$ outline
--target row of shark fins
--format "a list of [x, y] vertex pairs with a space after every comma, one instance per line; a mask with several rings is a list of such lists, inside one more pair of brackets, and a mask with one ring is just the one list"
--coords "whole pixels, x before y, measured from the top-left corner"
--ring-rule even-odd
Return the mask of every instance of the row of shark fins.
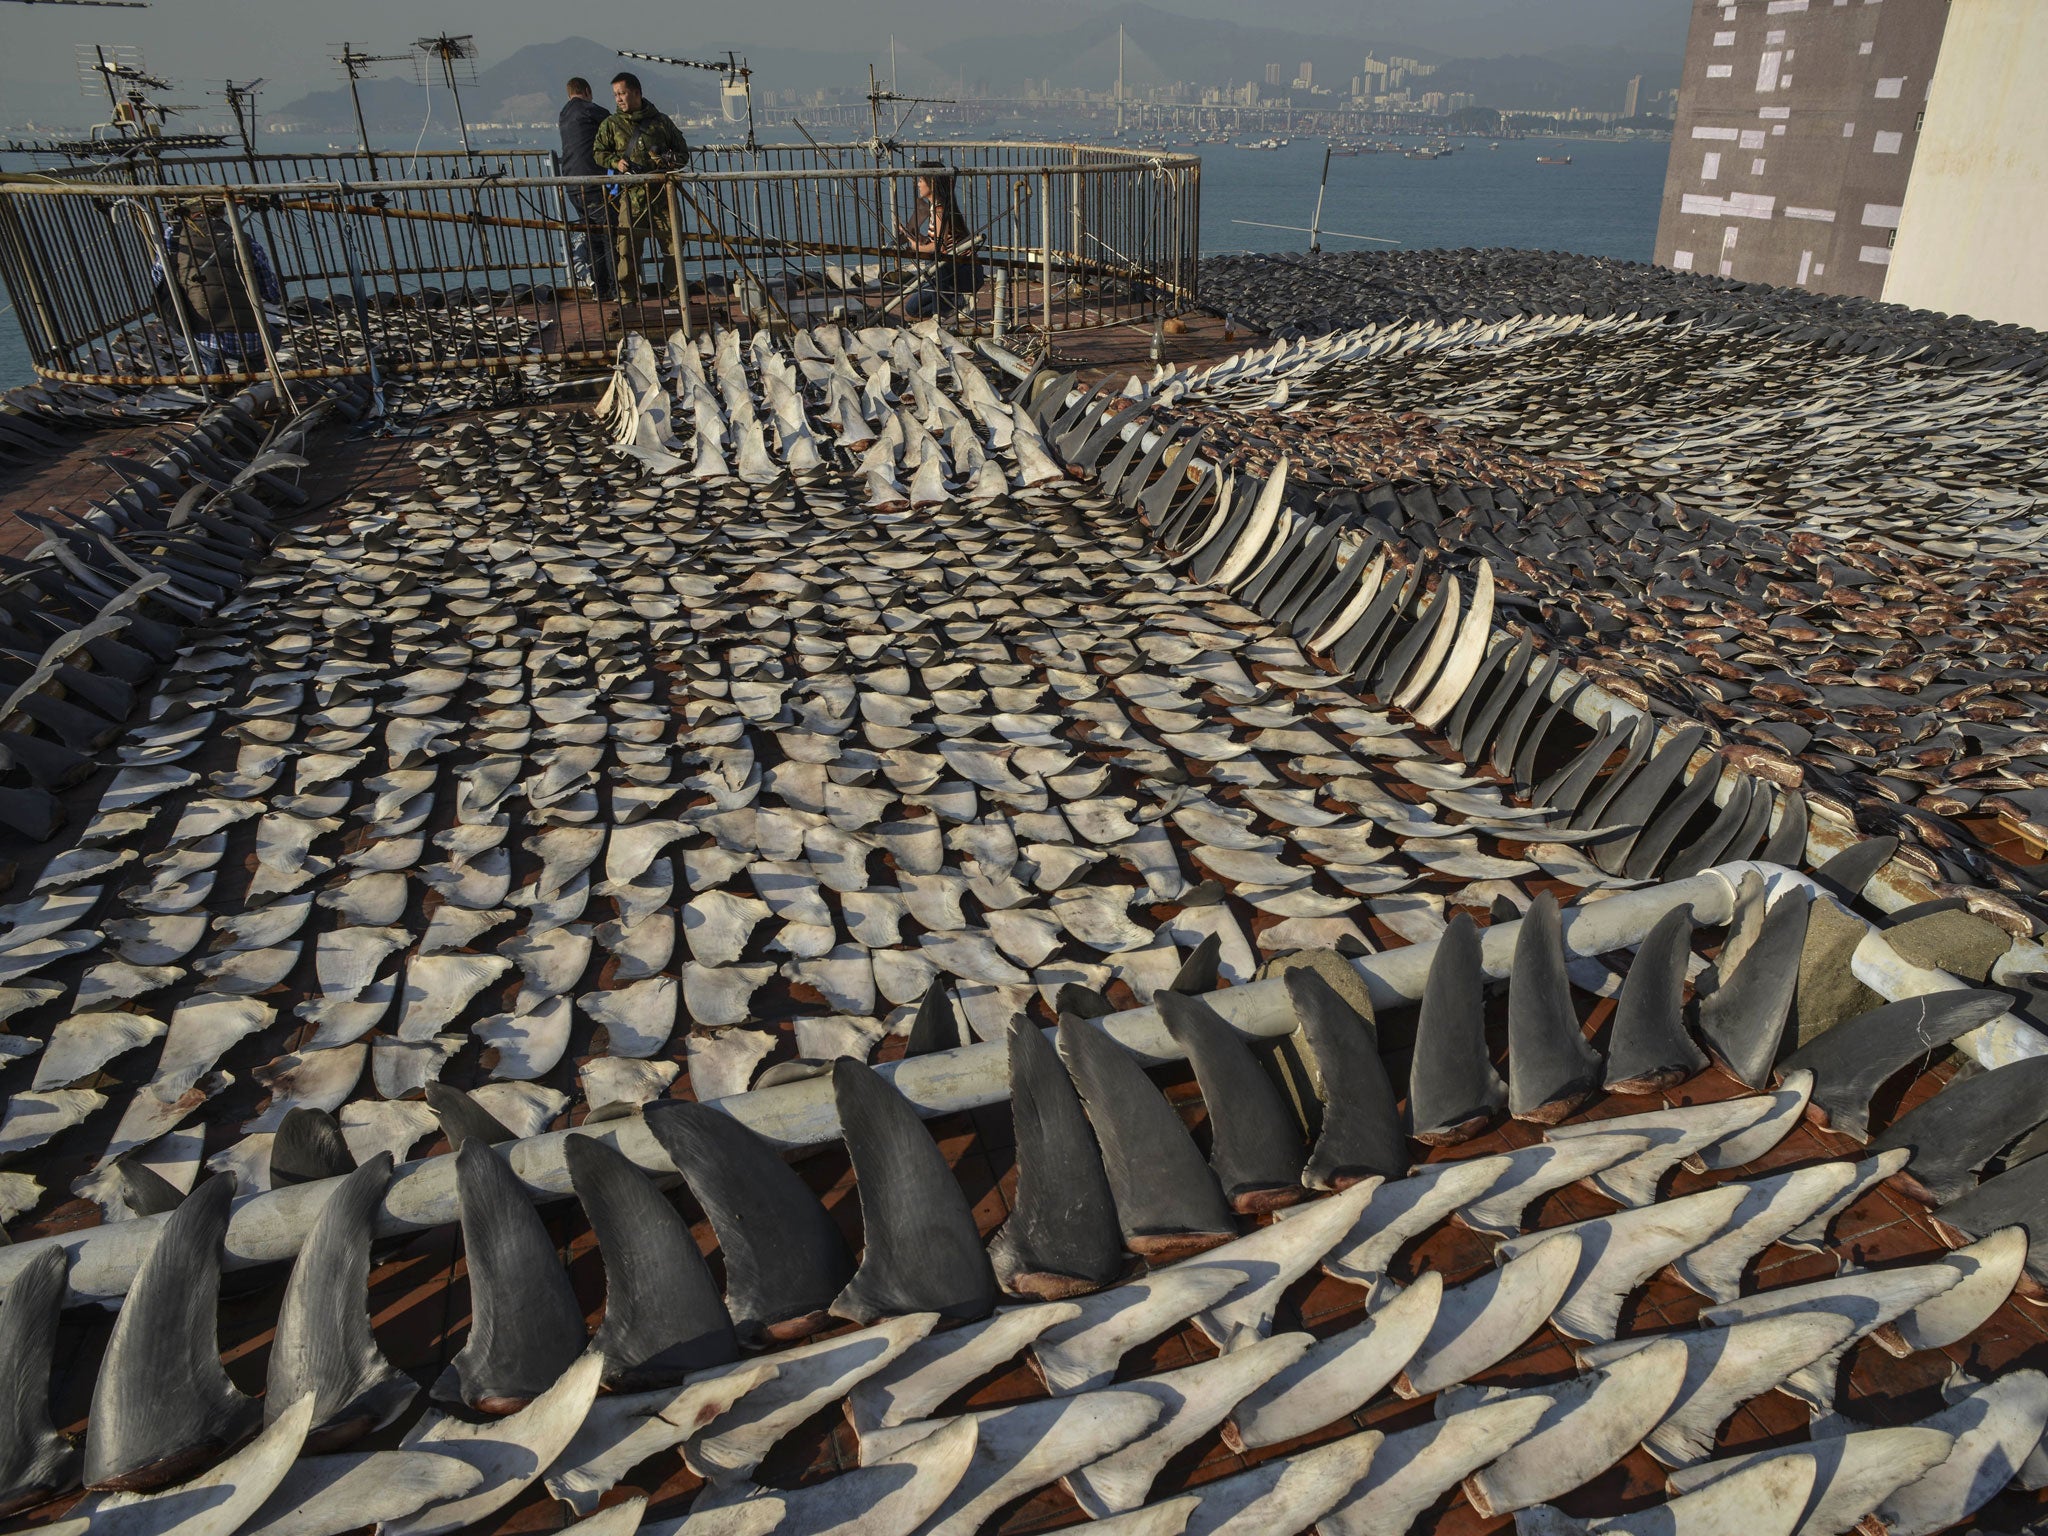
[[[345, 1175], [324, 1205], [288, 1282], [263, 1400], [243, 1396], [221, 1370], [212, 1321], [232, 1181], [214, 1178], [176, 1209], [134, 1283], [98, 1376], [82, 1465], [99, 1520], [133, 1493], [178, 1478], [270, 1423], [216, 1478], [289, 1437], [260, 1531], [339, 1531], [361, 1524], [366, 1488], [435, 1505], [390, 1513], [393, 1531], [450, 1530], [511, 1499], [545, 1467], [552, 1491], [586, 1508], [630, 1466], [676, 1444], [715, 1485], [741, 1481], [785, 1430], [848, 1391], [865, 1459], [898, 1468], [868, 1484], [925, 1483], [935, 1503], [901, 1528], [969, 1532], [1001, 1502], [1058, 1478], [1098, 1517], [1137, 1511], [1168, 1457], [1229, 1417], [1226, 1439], [1245, 1450], [1280, 1443], [1347, 1417], [1382, 1391], [1441, 1394], [1439, 1424], [1301, 1454], [1174, 1503], [1191, 1529], [1213, 1529], [1239, 1492], [1269, 1521], [1275, 1491], [1298, 1476], [1337, 1494], [1390, 1484], [1350, 1521], [1321, 1508], [1324, 1530], [1395, 1532], [1447, 1487], [1534, 1436], [1545, 1446], [1474, 1485], [1497, 1512], [1543, 1502], [1594, 1476], [1641, 1439], [1674, 1466], [1697, 1460], [1736, 1401], [1779, 1386], [1827, 1410], [1839, 1357], [1858, 1338], [1923, 1349], [1964, 1338], [2011, 1292], [2027, 1253], [2023, 1229], [2001, 1229], [1945, 1261], [1740, 1297], [1745, 1265], [1773, 1241], [1820, 1246], [1835, 1215], [1909, 1160], [1902, 1149], [1656, 1201], [1665, 1171], [1741, 1167], [1768, 1152], [1806, 1109], [1815, 1079], [1799, 1069], [1773, 1094], [1554, 1128], [1539, 1146], [1406, 1171], [1406, 1148], [1371, 1026], [1312, 968], [1285, 976], [1320, 1113], [1313, 1147], [1241, 1037], [1197, 996], [1161, 993], [1164, 1022], [1195, 1063], [1215, 1137], [1208, 1163], [1134, 1058], [1100, 1028], [1067, 1015], [1054, 1045], [1021, 1021], [1009, 1035], [1020, 1175], [1010, 1220], [984, 1253], [964, 1197], [914, 1110], [876, 1071], [847, 1060], [832, 1069], [867, 1238], [858, 1266], [826, 1210], [770, 1146], [723, 1111], [675, 1102], [644, 1122], [714, 1225], [727, 1273], [723, 1300], [681, 1217], [635, 1164], [597, 1135], [567, 1140], [568, 1166], [607, 1263], [605, 1322], [591, 1339], [552, 1243], [497, 1141], [504, 1129], [452, 1089], [435, 1097], [455, 1153], [473, 1310], [469, 1340], [433, 1391], [449, 1405], [509, 1416], [497, 1430], [430, 1412], [398, 1452], [317, 1455], [395, 1419], [418, 1389], [382, 1356], [362, 1306], [388, 1155]], [[53, 1246], [17, 1275], [0, 1310], [0, 1354], [19, 1384], [46, 1382], [66, 1260]], [[976, 1416], [929, 1472], [926, 1412], [1027, 1345], [1055, 1399]], [[16, 1395], [4, 1499], [17, 1508], [67, 1486], [80, 1469], [36, 1387]], [[1506, 1358], [1547, 1319], [1584, 1344], [1579, 1382], [1466, 1404], [1448, 1390]], [[1402, 1290], [1386, 1273], [1399, 1248], [1450, 1216], [1503, 1237], [1496, 1270], [1449, 1289], [1433, 1274]], [[1329, 1340], [1270, 1333], [1283, 1291], [1315, 1265], [1374, 1292], [1368, 1320]], [[1698, 1333], [1613, 1341], [1627, 1295], [1666, 1265], [1713, 1302]], [[1124, 1352], [1192, 1318], [1224, 1355], [1162, 1379], [1111, 1386]], [[1995, 1417], [2003, 1447], [2048, 1411], [2039, 1378], [2023, 1372], [1973, 1394], [1951, 1414]], [[1580, 1179], [1625, 1205], [1616, 1215], [1518, 1236], [1527, 1206]], [[1477, 951], [1443, 945], [1420, 1030], [1426, 1042], [1460, 986], [1478, 986]], [[690, 1516], [702, 1531], [838, 1528], [759, 1521], [767, 1494]], [[1241, 1238], [1233, 1215], [1293, 1205], [1313, 1186], [1337, 1193]], [[747, 1360], [740, 1347], [797, 1343], [839, 1317], [870, 1329]], [[396, 1454], [455, 1460], [454, 1467], [372, 1466]], [[1519, 952], [1510, 998], [1546, 969]], [[1121, 1286], [1131, 1251], [1166, 1266]], [[835, 1509], [859, 1484], [810, 1496]], [[1001, 1288], [1037, 1304], [997, 1311]]]
[[[865, 479], [868, 506], [880, 511], [935, 506], [954, 500], [990, 502], [1009, 493], [1010, 482], [995, 452], [1016, 453], [1019, 484], [1030, 486], [1067, 478], [1033, 416], [997, 392], [969, 348], [941, 330], [877, 332], [857, 357], [834, 325], [798, 333], [787, 356], [760, 332], [751, 348], [767, 415], [756, 405], [736, 331], [709, 333], [710, 369], [697, 343], [676, 334], [659, 352], [639, 334], [627, 337], [598, 412], [618, 447], [665, 471], [686, 471], [692, 479], [766, 485], [819, 471], [835, 453]], [[824, 400], [820, 421], [813, 424], [802, 393], [808, 385]], [[964, 412], [942, 384], [949, 374], [966, 404]]]
[[[57, 793], [89, 776], [140, 700], [145, 684], [175, 656], [185, 627], [200, 622], [234, 591], [265, 546], [274, 509], [266, 498], [299, 505], [306, 495], [287, 475], [308, 462], [291, 450], [331, 415], [360, 415], [361, 404], [346, 386], [337, 386], [290, 420], [265, 432], [255, 417], [260, 404], [254, 391], [206, 413], [154, 462], [112, 453], [98, 460], [124, 483], [81, 518], [64, 520], [17, 512], [42, 537], [27, 559], [6, 559], [0, 578], [0, 825], [32, 842], [50, 838], [65, 819]], [[124, 767], [147, 768], [151, 760], [147, 748], [125, 748], [117, 757]]]

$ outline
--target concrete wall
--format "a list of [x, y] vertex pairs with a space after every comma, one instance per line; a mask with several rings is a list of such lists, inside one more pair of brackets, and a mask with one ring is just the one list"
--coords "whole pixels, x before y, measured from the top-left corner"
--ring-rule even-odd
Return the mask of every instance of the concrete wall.
[[1881, 296], [1914, 159], [1921, 113], [1941, 48], [1947, 0], [1695, 0], [1655, 253], [1658, 264], [1743, 280], [1872, 297]]
[[1883, 297], [1909, 305], [2048, 330], [2048, 5], [2041, 0], [1953, 0]]

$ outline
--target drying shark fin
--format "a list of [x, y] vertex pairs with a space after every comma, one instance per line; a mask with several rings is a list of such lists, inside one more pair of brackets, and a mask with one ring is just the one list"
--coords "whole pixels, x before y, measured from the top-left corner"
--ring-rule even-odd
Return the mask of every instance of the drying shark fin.
[[53, 1245], [37, 1253], [13, 1276], [0, 1300], [0, 1376], [8, 1385], [0, 1397], [0, 1516], [28, 1508], [76, 1484], [80, 1457], [70, 1439], [58, 1432], [51, 1419], [51, 1376], [59, 1317], [69, 1264], [63, 1248]]
[[548, 1390], [586, 1348], [583, 1313], [551, 1239], [526, 1190], [504, 1159], [480, 1137], [471, 1136], [455, 1154], [463, 1239], [471, 1294], [471, 1324], [467, 1340], [433, 1389], [434, 1396], [492, 1414], [518, 1413]]
[[1975, 1387], [1945, 1410], [1921, 1421], [1919, 1426], [1952, 1436], [1948, 1455], [1922, 1477], [1895, 1490], [1878, 1504], [1873, 1518], [1889, 1536], [1925, 1536], [1963, 1524], [1996, 1495], [2037, 1446], [2048, 1423], [2048, 1377], [2037, 1370], [2015, 1370]]
[[310, 1402], [303, 1399], [285, 1409], [242, 1450], [178, 1486], [147, 1494], [95, 1492], [74, 1506], [66, 1518], [43, 1528], [57, 1536], [218, 1536], [232, 1536], [267, 1501], [294, 1463], [313, 1410]]
[[726, 1503], [716, 1487], [693, 1502], [689, 1515], [672, 1525], [654, 1528], [664, 1536], [841, 1536], [910, 1536], [940, 1508], [972, 1466], [980, 1439], [980, 1425], [974, 1415], [957, 1417], [880, 1461], [837, 1473], [832, 1477], [794, 1489], [754, 1488]]
[[1461, 1383], [1499, 1363], [1536, 1332], [1564, 1297], [1577, 1272], [1581, 1256], [1580, 1238], [1568, 1231], [1535, 1244], [1501, 1266], [1447, 1290], [1429, 1334], [1394, 1386], [1402, 1397], [1424, 1396]]
[[1692, 928], [1691, 908], [1681, 906], [1665, 914], [1642, 940], [1620, 990], [1609, 1037], [1604, 1086], [1609, 1093], [1649, 1094], [1683, 1081], [1708, 1066], [1708, 1059], [1685, 1028], [1683, 1003]]
[[832, 1067], [835, 1100], [861, 1203], [864, 1245], [859, 1269], [831, 1305], [832, 1314], [863, 1324], [882, 1317], [934, 1311], [949, 1321], [973, 1321], [988, 1315], [999, 1298], [999, 1289], [970, 1210], [949, 1166], [907, 1100], [872, 1068], [842, 1056]]
[[333, 1115], [325, 1110], [302, 1106], [288, 1110], [281, 1120], [271, 1147], [270, 1180], [272, 1188], [346, 1175], [355, 1170], [356, 1162]]
[[1752, 1095], [1734, 1099], [1553, 1127], [1544, 1133], [1553, 1143], [1590, 1135], [1633, 1134], [1649, 1138], [1648, 1149], [1591, 1175], [1593, 1184], [1611, 1198], [1633, 1206], [1654, 1202], [1661, 1177], [1679, 1162], [1699, 1156], [1705, 1150], [1745, 1134], [1771, 1119], [1779, 1106], [1774, 1095]]
[[1365, 1177], [1400, 1178], [1407, 1170], [1409, 1158], [1394, 1091], [1379, 1053], [1374, 1022], [1358, 1013], [1325, 979], [1308, 966], [1296, 966], [1282, 974], [1297, 1025], [1294, 1044], [1307, 1069], [1320, 1109], [1320, 1130], [1300, 1179], [1311, 1189], [1343, 1189]]
[[1349, 1329], [1317, 1341], [1299, 1358], [1237, 1404], [1223, 1430], [1224, 1444], [1240, 1453], [1287, 1441], [1322, 1428], [1362, 1408], [1391, 1383], [1420, 1347], [1434, 1324], [1444, 1291], [1441, 1273], [1427, 1270], [1411, 1285]]
[[563, 1146], [571, 1184], [588, 1215], [604, 1262], [606, 1281], [605, 1319], [590, 1343], [605, 1359], [604, 1384], [619, 1390], [638, 1390], [680, 1381], [685, 1374], [737, 1360], [740, 1345], [707, 1265], [680, 1214], [639, 1168], [607, 1142], [592, 1136], [571, 1136]]
[[1203, 937], [1182, 963], [1171, 985], [1165, 990], [1184, 995], [1197, 996], [1217, 990], [1220, 983], [1221, 934], [1212, 933]]
[[1795, 993], [1807, 925], [1810, 893], [1802, 887], [1785, 890], [1768, 909], [1760, 936], [1729, 977], [1699, 1005], [1699, 1031], [1709, 1050], [1735, 1079], [1753, 1090], [1765, 1087], [1776, 1061]]
[[1540, 1143], [1500, 1155], [1509, 1166], [1485, 1197], [1462, 1207], [1455, 1213], [1457, 1221], [1474, 1230], [1508, 1238], [1524, 1230], [1524, 1214], [1532, 1203], [1551, 1192], [1600, 1173], [1648, 1149], [1649, 1137], [1624, 1133], [1576, 1137], [1554, 1143]]
[[371, 1243], [377, 1214], [391, 1176], [392, 1154], [383, 1151], [341, 1180], [326, 1199], [296, 1258], [279, 1313], [269, 1360], [264, 1406], [270, 1418], [309, 1394], [315, 1405], [306, 1440], [310, 1450], [332, 1449], [391, 1423], [417, 1396], [416, 1383], [391, 1365], [375, 1340], [366, 1308]]
[[1046, 1330], [1031, 1344], [1033, 1364], [1053, 1395], [1064, 1395], [1095, 1390], [1109, 1382], [1124, 1354], [1218, 1303], [1245, 1284], [1248, 1277], [1243, 1270], [1211, 1262], [1167, 1266], [1133, 1282], [1073, 1300], [1078, 1313]]
[[1954, 1442], [1949, 1434], [1917, 1425], [1853, 1431], [1830, 1438], [1817, 1435], [1806, 1443], [1722, 1457], [1670, 1472], [1667, 1481], [1674, 1494], [1688, 1494], [1766, 1461], [1789, 1457], [1810, 1457], [1816, 1469], [1812, 1490], [1799, 1505], [1795, 1530], [1803, 1536], [1837, 1536], [1857, 1526], [1890, 1494], [1912, 1483], [1946, 1461]]
[[1078, 1090], [1099, 1144], [1125, 1244], [1131, 1251], [1156, 1262], [1166, 1262], [1235, 1237], [1236, 1224], [1219, 1185], [1179, 1117], [1128, 1051], [1098, 1027], [1063, 1013], [1056, 1033], [1059, 1053]]
[[1233, 1210], [1242, 1213], [1264, 1212], [1300, 1201], [1304, 1194], [1300, 1176], [1307, 1156], [1298, 1125], [1279, 1092], [1241, 1035], [1199, 999], [1166, 992], [1155, 994], [1155, 1005], [1169, 1034], [1183, 1048], [1195, 1070], [1208, 1113], [1212, 1137], [1211, 1166]]
[[1513, 1165], [1504, 1154], [1426, 1165], [1406, 1179], [1388, 1181], [1376, 1187], [1358, 1222], [1322, 1262], [1327, 1274], [1367, 1287], [1377, 1286], [1401, 1247], [1455, 1211], [1488, 1195]]
[[1728, 1302], [1739, 1296], [1743, 1272], [1752, 1258], [1803, 1224], [1846, 1190], [1857, 1178], [1856, 1164], [1832, 1160], [1760, 1179], [1746, 1185], [1746, 1193], [1722, 1232], [1672, 1262], [1673, 1275], [1711, 1301]]
[[1985, 990], [1959, 990], [1921, 995], [1882, 1006], [1824, 1032], [1782, 1061], [1783, 1070], [1806, 1069], [1815, 1074], [1810, 1113], [1827, 1127], [1860, 1142], [1867, 1142], [1870, 1100], [1894, 1073], [2005, 1012], [2012, 1004], [2005, 993]]
[[429, 1452], [393, 1450], [299, 1457], [260, 1508], [240, 1528], [236, 1536], [339, 1536], [367, 1525], [406, 1518], [431, 1505], [463, 1497], [481, 1485], [483, 1474], [467, 1462]]
[[921, 1000], [906, 1039], [904, 1056], [922, 1055], [957, 1048], [962, 1042], [962, 1035], [957, 1017], [954, 1011], [946, 978], [940, 976], [932, 981]]
[[[799, 1346], [771, 1358], [743, 1362], [701, 1373], [698, 1379], [682, 1386], [629, 1394], [599, 1395], [547, 1473], [547, 1491], [577, 1513], [588, 1514], [622, 1477], [650, 1457], [681, 1447], [781, 1377], [780, 1359], [790, 1359], [792, 1373], [802, 1379], [807, 1373], [805, 1358], [812, 1346]], [[759, 1400], [744, 1410], [755, 1413]], [[874, 1347], [871, 1339], [859, 1348]]]
[[1898, 1177], [1901, 1187], [1929, 1206], [1957, 1200], [1977, 1186], [1977, 1171], [2001, 1151], [2048, 1119], [2048, 1056], [2019, 1059], [1992, 1071], [1952, 1081], [1931, 1098], [1906, 1113], [1868, 1144], [1873, 1154], [1895, 1149], [1909, 1151], [1911, 1163]]
[[1547, 890], [1536, 896], [1518, 931], [1510, 979], [1509, 1002], [1509, 1108], [1515, 1118], [1543, 1125], [1554, 1124], [1569, 1116], [1595, 1090], [1601, 1075], [1601, 1057], [1584, 1039], [1572, 1002], [1565, 966], [1556, 896]]
[[469, 1139], [477, 1139], [487, 1145], [498, 1145], [515, 1139], [513, 1132], [467, 1093], [446, 1084], [434, 1082], [426, 1084], [424, 1095], [428, 1107], [433, 1110], [452, 1151], [459, 1151]]
[[727, 1312], [743, 1344], [765, 1338], [783, 1342], [808, 1336], [827, 1324], [827, 1309], [855, 1271], [845, 1240], [817, 1197], [764, 1140], [726, 1112], [681, 1100], [665, 1103], [646, 1116], [646, 1124], [683, 1177], [714, 1228], [724, 1262]]
[[1356, 1481], [1334, 1508], [1316, 1522], [1318, 1536], [1404, 1536], [1421, 1513], [1474, 1470], [1494, 1461], [1533, 1431], [1552, 1401], [1541, 1390], [1489, 1403], [1387, 1435], [1365, 1476]]
[[[1601, 1369], [1534, 1390], [1552, 1400], [1533, 1431], [1503, 1455], [1464, 1480], [1466, 1499], [1482, 1516], [1491, 1519], [1555, 1499], [1593, 1480], [1624, 1457], [1641, 1440], [1645, 1426], [1657, 1423], [1673, 1405], [1684, 1378], [1689, 1354], [1679, 1342], [1664, 1338]], [[1437, 1413], [1440, 1418], [1466, 1405], [1456, 1392], [1438, 1397]]]
[[1009, 1071], [1018, 1175], [1009, 1218], [989, 1244], [989, 1256], [1002, 1287], [1013, 1295], [1055, 1299], [1114, 1282], [1127, 1263], [1113, 1193], [1081, 1100], [1052, 1045], [1037, 1026], [1021, 1013], [1009, 1024]]
[[1507, 1240], [1496, 1249], [1495, 1260], [1510, 1260], [1537, 1250], [1560, 1235], [1577, 1235], [1581, 1245], [1579, 1266], [1552, 1318], [1559, 1330], [1579, 1340], [1613, 1339], [1619, 1326], [1619, 1313], [1627, 1298], [1657, 1270], [1720, 1232], [1745, 1196], [1742, 1186], [1718, 1186], [1685, 1196]]
[[2024, 1268], [2028, 1247], [2028, 1229], [2016, 1225], [1999, 1229], [1985, 1238], [1950, 1253], [1940, 1262], [1962, 1274], [1957, 1284], [1902, 1313], [1891, 1328], [1897, 1344], [1880, 1329], [1877, 1341], [1899, 1352], [1945, 1348], [1973, 1334], [2011, 1295]]
[[847, 1417], [858, 1435], [925, 1419], [958, 1391], [1019, 1354], [1052, 1327], [1078, 1319], [1083, 1309], [1074, 1301], [1055, 1301], [1038, 1304], [1003, 1308], [984, 1321], [929, 1336], [908, 1348], [891, 1364], [853, 1387], [847, 1397]]
[[234, 1188], [233, 1176], [220, 1174], [200, 1185], [166, 1220], [126, 1294], [96, 1380], [85, 1445], [84, 1482], [89, 1489], [127, 1492], [163, 1487], [245, 1440], [262, 1425], [263, 1406], [234, 1387], [222, 1366], [215, 1331], [221, 1255]]
[[1506, 1088], [1490, 1062], [1485, 1036], [1480, 941], [1470, 914], [1460, 911], [1441, 936], [1429, 970], [1416, 1031], [1409, 1092], [1410, 1135], [1430, 1145], [1448, 1145], [1478, 1134], [1506, 1102]]
[[1535, 1506], [1516, 1514], [1516, 1536], [1677, 1536], [1793, 1536], [1816, 1481], [1816, 1459], [1801, 1446], [1791, 1453], [1755, 1463], [1697, 1490], [1631, 1515], [1591, 1521], [1577, 1519], [1548, 1506]]

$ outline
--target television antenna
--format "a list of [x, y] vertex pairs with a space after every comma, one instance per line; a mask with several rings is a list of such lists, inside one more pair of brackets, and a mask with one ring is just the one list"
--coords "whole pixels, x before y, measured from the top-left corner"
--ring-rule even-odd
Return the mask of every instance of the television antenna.
[[234, 115], [238, 132], [247, 155], [254, 156], [253, 139], [257, 116], [255, 94], [266, 82], [261, 78], [238, 85], [231, 79], [225, 81], [221, 95]]
[[[870, 154], [878, 163], [902, 148], [897, 136], [918, 105], [955, 104], [950, 98], [924, 98], [900, 95], [893, 87], [885, 90], [881, 87], [874, 66], [869, 64], [870, 88], [867, 96], [871, 118]], [[882, 107], [886, 104], [903, 104], [904, 109], [886, 137], [882, 133], [880, 120]]]
[[750, 153], [758, 152], [759, 147], [755, 130], [754, 106], [751, 91], [751, 70], [745, 58], [728, 49], [723, 61], [690, 59], [629, 50], [617, 50], [617, 56], [671, 67], [689, 69], [719, 74], [726, 89], [737, 85], [744, 96], [746, 107], [746, 129], [744, 148]]
[[12, 3], [19, 3], [27, 5], [42, 4], [56, 4], [110, 8], [147, 8], [151, 0], [12, 0]]
[[444, 81], [453, 99], [464, 154], [471, 157], [472, 153], [459, 92], [459, 76], [466, 76], [470, 84], [475, 82], [474, 59], [477, 54], [472, 34], [450, 35], [445, 33], [416, 40], [414, 47], [418, 53], [423, 85], [426, 62], [430, 59], [437, 61]]
[[341, 65], [347, 78], [358, 128], [360, 148], [366, 158], [371, 179], [378, 179], [376, 160], [370, 149], [359, 90], [359, 81], [369, 75], [377, 65], [408, 61], [411, 55], [396, 55], [374, 56], [355, 51], [350, 43], [343, 41], [341, 52], [331, 56]]

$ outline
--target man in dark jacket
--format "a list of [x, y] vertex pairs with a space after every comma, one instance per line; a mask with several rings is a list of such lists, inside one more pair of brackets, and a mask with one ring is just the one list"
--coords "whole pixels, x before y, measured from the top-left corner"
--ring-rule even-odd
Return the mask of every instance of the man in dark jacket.
[[[593, 141], [592, 155], [604, 170], [638, 174], [687, 168], [691, 154], [686, 140], [674, 123], [643, 96], [638, 76], [622, 71], [612, 82], [616, 110], [598, 130]], [[622, 301], [633, 302], [640, 297], [643, 242], [653, 241], [663, 273], [663, 291], [674, 290], [676, 280], [670, 251], [667, 192], [660, 184], [620, 184], [616, 208], [619, 290]]]
[[[573, 225], [572, 265], [578, 282], [588, 281], [599, 299], [609, 299], [615, 293], [609, 205], [605, 189], [600, 183], [568, 189]], [[559, 115], [561, 175], [568, 176], [596, 176], [602, 172], [591, 151], [596, 133], [611, 114], [593, 101], [589, 81], [576, 76], [567, 82], [568, 99]]]

